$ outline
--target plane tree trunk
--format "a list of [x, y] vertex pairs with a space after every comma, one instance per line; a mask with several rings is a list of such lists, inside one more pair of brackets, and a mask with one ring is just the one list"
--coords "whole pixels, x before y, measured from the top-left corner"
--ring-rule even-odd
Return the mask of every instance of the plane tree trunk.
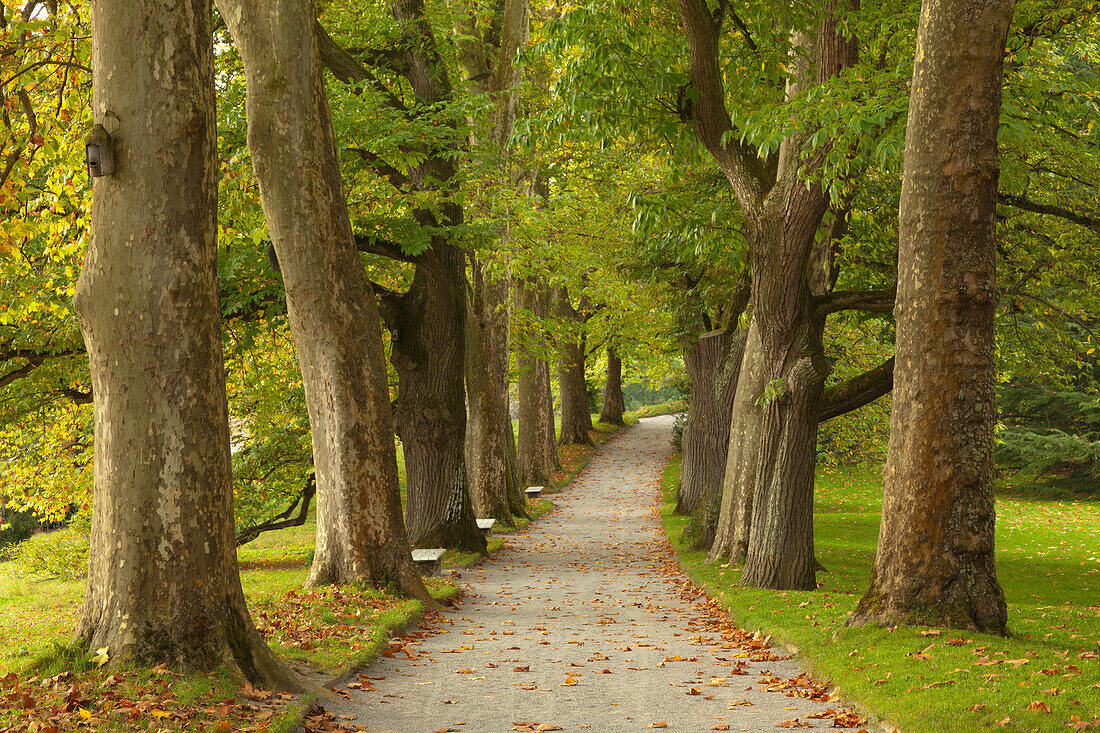
[[[510, 276], [506, 253], [509, 247], [510, 229], [506, 222], [501, 233], [499, 249], [485, 248], [471, 255], [471, 283], [467, 346], [466, 379], [468, 419], [466, 445], [467, 469], [474, 508], [478, 517], [494, 517], [506, 524], [513, 524], [512, 513], [525, 515], [524, 498], [516, 477], [515, 456], [509, 409]], [[516, 119], [523, 66], [518, 56], [529, 35], [529, 0], [503, 0], [500, 16], [490, 23], [471, 10], [458, 18], [457, 48], [463, 69], [477, 91], [493, 99], [487, 118], [471, 120], [472, 137], [491, 140], [502, 159], [498, 176], [507, 187], [512, 179], [509, 145]]]
[[[408, 148], [423, 156], [421, 164], [402, 170], [366, 148], [353, 149], [363, 164], [404, 195], [415, 190], [438, 200], [434, 207], [411, 210], [414, 222], [428, 233], [431, 247], [412, 256], [399, 243], [369, 236], [356, 236], [359, 249], [415, 265], [410, 289], [401, 294], [372, 283], [379, 300], [380, 315], [391, 336], [391, 362], [398, 374], [398, 398], [393, 424], [403, 443], [407, 484], [406, 527], [411, 544], [450, 547], [485, 553], [486, 544], [477, 526], [468, 488], [465, 458], [466, 415], [464, 393], [467, 290], [463, 250], [451, 240], [464, 224], [463, 208], [440, 193], [453, 183], [456, 176], [453, 144], [429, 142]], [[373, 59], [406, 80], [414, 99], [408, 106], [395, 96], [386, 96], [384, 103], [403, 116], [416, 117], [417, 109], [437, 107], [454, 96], [448, 72], [421, 0], [394, 0], [389, 7], [401, 31], [393, 48]], [[378, 85], [377, 78], [316, 25], [323, 63], [344, 83]]]
[[117, 162], [115, 174], [94, 179], [90, 243], [74, 300], [89, 359], [94, 397], [94, 497], [86, 593], [75, 637], [94, 648], [106, 647], [113, 667], [133, 662], [209, 670], [224, 664], [255, 684], [301, 687], [295, 675], [268, 649], [249, 616], [240, 582], [235, 551], [228, 419], [217, 284], [217, 162], [211, 10], [206, 2], [155, 3], [111, 0], [92, 5], [94, 111], [115, 138]]
[[309, 411], [317, 489], [317, 543], [306, 585], [359, 582], [382, 586], [393, 583], [416, 598], [431, 599], [412, 562], [401, 512], [391, 411], [378, 312], [354, 242], [337, 155], [314, 27], [315, 11], [311, 0], [275, 0], [261, 5], [238, 0], [217, 0], [244, 64], [247, 92], [248, 146], [260, 186], [261, 200], [286, 291], [288, 315], [295, 342]]
[[1012, 0], [926, 0], [922, 7], [909, 112], [900, 211], [896, 369], [882, 519], [871, 583], [850, 623], [918, 623], [1006, 634], [1007, 609], [994, 564], [993, 429], [996, 420], [994, 395], [995, 209], [999, 170], [997, 144], [1005, 39], [1014, 8]]

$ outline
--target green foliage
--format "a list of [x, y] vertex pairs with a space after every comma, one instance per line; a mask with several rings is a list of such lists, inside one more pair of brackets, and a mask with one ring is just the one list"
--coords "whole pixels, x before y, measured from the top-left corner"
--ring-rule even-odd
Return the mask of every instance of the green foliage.
[[1005, 384], [998, 393], [1001, 421], [996, 436], [996, 458], [1001, 465], [1035, 474], [1046, 481], [1100, 494], [1096, 478], [1100, 473], [1100, 398], [1093, 394], [1059, 390], [1049, 383], [1040, 385], [1028, 384]]
[[0, 499], [0, 555], [4, 552], [6, 546], [19, 543], [31, 536], [38, 527], [39, 523], [33, 512], [12, 510], [4, 506], [4, 502]]

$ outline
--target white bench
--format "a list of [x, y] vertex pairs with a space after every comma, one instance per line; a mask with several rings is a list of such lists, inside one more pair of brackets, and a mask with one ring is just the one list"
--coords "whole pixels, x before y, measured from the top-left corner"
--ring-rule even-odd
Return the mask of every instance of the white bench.
[[413, 549], [411, 554], [413, 560], [421, 574], [425, 576], [436, 576], [441, 574], [441, 559], [445, 552], [445, 548], [435, 548], [433, 549]]
[[492, 536], [492, 529], [496, 521], [495, 517], [485, 519], [476, 519], [478, 527], [482, 532], [484, 537], [487, 539]]
[[527, 487], [525, 492], [528, 499], [540, 499], [544, 488], [543, 486], [531, 486]]

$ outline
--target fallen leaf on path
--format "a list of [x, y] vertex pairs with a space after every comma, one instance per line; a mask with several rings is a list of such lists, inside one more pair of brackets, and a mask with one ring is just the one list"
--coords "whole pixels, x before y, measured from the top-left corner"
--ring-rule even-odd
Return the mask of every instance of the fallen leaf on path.
[[578, 684], [578, 680], [571, 676], [567, 676], [566, 681], [562, 683], [562, 686], [573, 686]]
[[513, 672], [527, 672], [531, 670], [529, 664], [524, 666], [518, 666], [514, 667]]
[[813, 724], [795, 718], [790, 720], [784, 721], [777, 725], [777, 727], [784, 728], [814, 728]]
[[644, 727], [652, 729], [661, 728], [667, 728], [667, 722], [663, 720], [650, 723]]

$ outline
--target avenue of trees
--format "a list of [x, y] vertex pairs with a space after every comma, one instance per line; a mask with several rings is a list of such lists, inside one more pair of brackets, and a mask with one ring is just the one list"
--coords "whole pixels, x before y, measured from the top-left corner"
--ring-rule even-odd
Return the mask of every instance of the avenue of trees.
[[[410, 557], [411, 546], [486, 551], [475, 518], [525, 516], [524, 486], [549, 482], [562, 444], [590, 444], [593, 419], [622, 425], [626, 382], [685, 380], [689, 394], [677, 506], [711, 561], [742, 565], [741, 583], [770, 589], [816, 589], [812, 496], [819, 460], [885, 460], [883, 517], [872, 580], [850, 623], [933, 623], [1005, 634], [1008, 615], [992, 552], [994, 457], [1067, 475], [1100, 464], [1096, 424], [1100, 121], [1100, 8], [1094, 2], [911, 0], [731, 4], [725, 0], [547, 3], [536, 0], [395, 0], [389, 3], [102, 0], [98, 3], [0, 0], [0, 508], [50, 521], [91, 516], [87, 590], [76, 637], [125, 660], [207, 667], [227, 663], [255, 684], [300, 684], [255, 632], [238, 578], [235, 546], [316, 506], [316, 549], [306, 584], [385, 584], [432, 604]], [[95, 125], [115, 172], [89, 178], [84, 138]], [[1044, 427], [1042, 410], [1060, 413], [1059, 429]]]

